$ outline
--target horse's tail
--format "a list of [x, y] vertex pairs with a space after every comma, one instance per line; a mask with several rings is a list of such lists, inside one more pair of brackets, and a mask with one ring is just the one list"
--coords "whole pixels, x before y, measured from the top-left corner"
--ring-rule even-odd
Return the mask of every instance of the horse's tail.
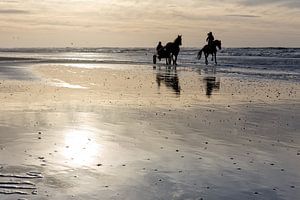
[[198, 53], [197, 57], [199, 61], [201, 58], [203, 50], [201, 49]]

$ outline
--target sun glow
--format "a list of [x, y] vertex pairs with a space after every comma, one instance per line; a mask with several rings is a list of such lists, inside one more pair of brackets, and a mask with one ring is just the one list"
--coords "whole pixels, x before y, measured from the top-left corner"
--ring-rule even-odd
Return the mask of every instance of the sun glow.
[[78, 129], [80, 130], [72, 130], [68, 131], [65, 135], [64, 142], [65, 145], [63, 153], [64, 157], [75, 166], [79, 166], [90, 165], [95, 162], [97, 156], [101, 154], [102, 147], [95, 141], [95, 137], [94, 133], [87, 130], [82, 130]]

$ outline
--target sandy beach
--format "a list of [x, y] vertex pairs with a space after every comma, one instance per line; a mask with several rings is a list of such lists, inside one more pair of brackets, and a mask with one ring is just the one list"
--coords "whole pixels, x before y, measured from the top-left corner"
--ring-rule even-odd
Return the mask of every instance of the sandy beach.
[[205, 67], [191, 68], [180, 66], [175, 69], [163, 66], [141, 65], [129, 65], [121, 68], [116, 64], [103, 64], [99, 67], [88, 67], [83, 64], [35, 64], [29, 68], [16, 70], [18, 77], [9, 77], [11, 73], [3, 72], [0, 82], [0, 100], [1, 104], [0, 127], [0, 200], [27, 199], [150, 199], [229, 199], [233, 200], [248, 199], [297, 199], [300, 195], [300, 143], [299, 126], [300, 111], [299, 96], [300, 84], [296, 81], [239, 76], [216, 72], [213, 67]]
[[300, 200], [300, 0], [168, 0], [164, 1], [150, 0], [70, 0], [66, 1], [52, 0], [0, 0], [0, 200]]

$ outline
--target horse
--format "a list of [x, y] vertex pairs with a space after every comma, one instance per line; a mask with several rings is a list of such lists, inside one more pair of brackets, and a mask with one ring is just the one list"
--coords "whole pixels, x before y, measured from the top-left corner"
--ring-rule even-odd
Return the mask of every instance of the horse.
[[171, 62], [173, 59], [173, 65], [177, 65], [177, 59], [180, 49], [180, 47], [178, 46], [182, 45], [182, 37], [181, 35], [177, 35], [179, 36], [172, 42], [167, 43], [164, 47], [159, 50], [158, 49], [157, 55], [153, 55], [153, 63], [156, 64], [156, 59], [158, 58], [159, 60], [163, 58], [166, 58], [166, 65], [172, 64]]
[[212, 55], [212, 62], [215, 57], [215, 64], [217, 64], [217, 57], [216, 59], [217, 48], [217, 46], [220, 51], [221, 49], [221, 40], [214, 40], [212, 44], [213, 46], [206, 45], [198, 52], [198, 56], [197, 56], [200, 61], [202, 54], [203, 51], [205, 56], [205, 61], [206, 65], [208, 65], [208, 61], [207, 59], [210, 54]]
[[182, 35], [178, 35], [178, 37], [173, 41], [175, 42], [170, 42], [166, 44], [165, 48], [166, 48], [167, 53], [169, 53], [173, 61], [173, 65], [177, 65], [177, 59], [180, 49], [181, 44], [182, 46]]

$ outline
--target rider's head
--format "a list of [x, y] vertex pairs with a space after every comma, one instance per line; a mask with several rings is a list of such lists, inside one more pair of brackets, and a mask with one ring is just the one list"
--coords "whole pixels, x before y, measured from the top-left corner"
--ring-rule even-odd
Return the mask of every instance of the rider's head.
[[212, 35], [212, 32], [210, 32], [207, 34], [208, 36]]

